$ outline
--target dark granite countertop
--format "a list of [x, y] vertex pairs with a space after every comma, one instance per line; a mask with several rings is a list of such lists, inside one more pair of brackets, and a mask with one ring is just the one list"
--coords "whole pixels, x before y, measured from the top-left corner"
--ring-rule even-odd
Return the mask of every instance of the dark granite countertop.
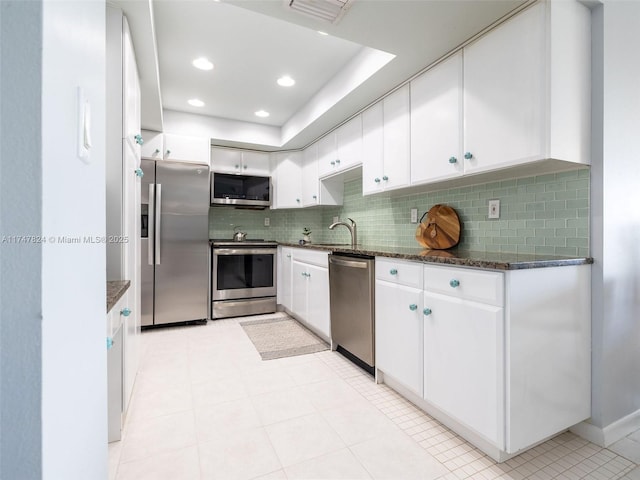
[[107, 313], [111, 312], [110, 311], [124, 294], [130, 286], [130, 280], [123, 280], [121, 281], [107, 281], [107, 292], [106, 297]]
[[322, 250], [339, 253], [387, 257], [441, 264], [462, 266], [496, 270], [512, 270], [549, 267], [588, 264], [592, 264], [594, 260], [590, 257], [571, 257], [531, 254], [498, 253], [475, 251], [455, 248], [447, 250], [432, 250], [415, 247], [399, 247], [359, 245], [354, 249], [349, 245], [337, 245], [307, 244], [302, 246], [296, 243], [279, 242], [279, 245]]

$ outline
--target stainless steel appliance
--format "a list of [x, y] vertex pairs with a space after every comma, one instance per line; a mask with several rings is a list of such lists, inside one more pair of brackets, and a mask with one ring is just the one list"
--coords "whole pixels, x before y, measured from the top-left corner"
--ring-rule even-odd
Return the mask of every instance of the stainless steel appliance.
[[141, 271], [142, 285], [141, 326], [147, 326], [208, 319], [208, 273], [209, 251], [208, 247], [209, 169], [208, 165], [143, 160], [141, 165], [144, 175], [142, 180]]
[[211, 283], [212, 319], [267, 313], [272, 313], [276, 311], [276, 265], [277, 243], [263, 240], [232, 241], [228, 240], [212, 240], [212, 274]]
[[373, 374], [374, 360], [374, 294], [375, 280], [374, 267], [374, 257], [332, 254], [329, 259], [331, 334], [333, 343], [338, 345], [338, 350]]
[[230, 174], [212, 172], [211, 177], [210, 200], [212, 205], [230, 205], [265, 208], [271, 206], [271, 177]]

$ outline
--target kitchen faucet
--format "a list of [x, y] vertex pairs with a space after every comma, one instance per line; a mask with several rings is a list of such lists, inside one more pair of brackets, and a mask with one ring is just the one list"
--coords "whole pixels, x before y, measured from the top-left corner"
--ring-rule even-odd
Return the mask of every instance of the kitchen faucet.
[[357, 233], [356, 222], [350, 218], [348, 218], [351, 224], [351, 225], [345, 222], [339, 221], [332, 224], [328, 227], [331, 231], [337, 226], [341, 225], [346, 227], [349, 231], [351, 236], [351, 244], [352, 248], [356, 248], [357, 242]]

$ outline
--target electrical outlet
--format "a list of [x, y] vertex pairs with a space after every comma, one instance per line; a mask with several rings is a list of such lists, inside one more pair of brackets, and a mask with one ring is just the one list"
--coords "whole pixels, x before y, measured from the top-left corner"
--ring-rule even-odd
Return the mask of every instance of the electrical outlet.
[[500, 200], [496, 199], [492, 200], [489, 200], [488, 205], [488, 218], [491, 219], [498, 219], [500, 216]]
[[265, 217], [264, 220], [264, 226], [266, 227], [270, 226], [270, 219], [269, 217]]
[[417, 208], [411, 208], [410, 213], [410, 222], [414, 224], [418, 222], [418, 212]]
[[335, 223], [339, 221], [339, 216], [334, 216], [333, 219], [333, 223]]

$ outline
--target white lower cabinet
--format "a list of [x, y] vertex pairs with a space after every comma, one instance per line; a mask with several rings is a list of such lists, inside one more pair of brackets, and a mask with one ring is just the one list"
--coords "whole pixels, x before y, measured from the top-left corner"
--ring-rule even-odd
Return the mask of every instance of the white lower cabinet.
[[277, 303], [289, 310], [292, 310], [292, 260], [293, 248], [279, 247], [278, 250], [278, 261], [277, 284]]
[[291, 265], [291, 313], [304, 324], [327, 341], [330, 339], [330, 315], [328, 261], [328, 253], [303, 249], [292, 249]]
[[453, 297], [424, 292], [424, 398], [445, 412], [497, 444], [501, 442], [503, 421], [499, 417], [498, 412], [503, 410], [502, 396], [498, 394], [503, 388], [502, 373], [503, 357], [502, 352], [503, 308], [472, 302]]
[[[492, 271], [453, 266], [438, 266], [376, 258], [376, 366], [378, 377], [496, 460], [503, 461], [590, 417], [590, 264], [501, 271]], [[414, 268], [424, 268], [423, 285], [416, 285]], [[420, 321], [414, 320], [413, 313], [419, 313]]]

